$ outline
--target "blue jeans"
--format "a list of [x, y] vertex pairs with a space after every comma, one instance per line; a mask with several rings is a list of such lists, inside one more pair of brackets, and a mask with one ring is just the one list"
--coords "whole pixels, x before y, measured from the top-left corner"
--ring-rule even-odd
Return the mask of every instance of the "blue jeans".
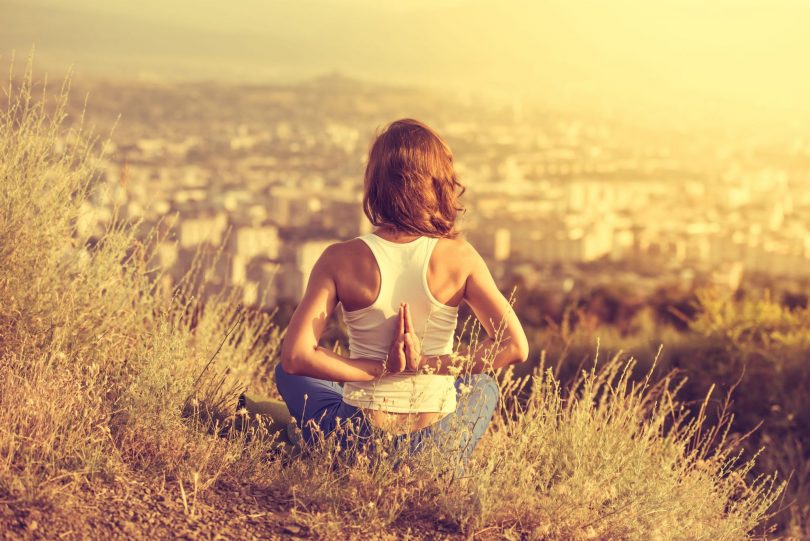
[[[459, 468], [457, 472], [462, 473], [475, 447], [487, 429], [496, 408], [499, 397], [499, 387], [493, 378], [486, 374], [466, 374], [456, 379], [457, 408], [434, 424], [408, 434], [393, 435], [394, 449], [404, 449], [403, 445], [408, 444], [406, 453], [413, 455], [426, 448], [428, 441], [438, 445], [447, 453], [452, 453], [458, 460]], [[286, 373], [279, 362], [274, 372], [278, 389], [290, 412], [301, 428], [304, 441], [310, 445], [314, 439], [312, 423], [325, 435], [329, 435], [340, 426], [346, 428], [346, 423], [352, 423], [354, 429], [352, 437], [358, 438], [359, 448], [367, 447], [373, 448], [372, 438], [375, 429], [360, 409], [343, 401], [343, 388], [336, 382]], [[339, 430], [336, 438], [342, 449], [349, 447], [346, 430]]]

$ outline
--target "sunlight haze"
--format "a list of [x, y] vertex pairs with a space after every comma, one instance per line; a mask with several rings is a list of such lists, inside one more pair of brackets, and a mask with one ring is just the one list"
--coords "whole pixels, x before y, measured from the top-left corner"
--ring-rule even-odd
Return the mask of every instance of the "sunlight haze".
[[780, 116], [807, 112], [805, 96], [810, 95], [810, 76], [805, 55], [810, 49], [810, 33], [806, 32], [810, 4], [798, 1], [692, 0], [653, 2], [622, 0], [607, 2], [531, 2], [423, 1], [385, 4], [358, 0], [346, 1], [266, 2], [247, 0], [235, 3], [150, 0], [136, 4], [96, 0], [12, 2], [1, 0], [0, 14], [8, 23], [0, 36], [2, 51], [25, 55], [34, 44], [38, 58], [53, 70], [73, 65], [78, 73], [120, 76], [147, 75], [188, 78], [218, 78], [242, 81], [301, 79], [333, 71], [365, 79], [535, 99], [566, 105], [683, 107], [704, 106], [731, 110], [740, 115], [762, 113]]

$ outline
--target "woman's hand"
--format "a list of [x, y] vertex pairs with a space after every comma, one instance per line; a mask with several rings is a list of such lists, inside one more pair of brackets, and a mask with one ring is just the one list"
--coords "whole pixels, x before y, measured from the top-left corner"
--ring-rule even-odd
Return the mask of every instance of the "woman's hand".
[[401, 303], [399, 309], [398, 318], [397, 333], [391, 344], [385, 364], [386, 372], [396, 373], [407, 372], [417, 372], [421, 366], [422, 362], [421, 347], [418, 339], [413, 330], [413, 325], [407, 303]]
[[393, 340], [389, 349], [388, 355], [385, 361], [385, 373], [399, 373], [404, 371], [407, 367], [407, 360], [405, 350], [405, 320], [403, 303], [401, 303], [399, 308], [398, 319], [397, 332]]
[[408, 304], [404, 302], [404, 314], [401, 319], [404, 319], [404, 340], [406, 364], [406, 370], [410, 372], [417, 372], [421, 369], [422, 362], [421, 345], [419, 340], [414, 331], [413, 324]]

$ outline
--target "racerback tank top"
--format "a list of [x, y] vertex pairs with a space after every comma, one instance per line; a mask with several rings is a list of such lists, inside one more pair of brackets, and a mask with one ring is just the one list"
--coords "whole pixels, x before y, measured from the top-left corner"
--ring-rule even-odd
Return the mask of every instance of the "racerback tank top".
[[[440, 355], [452, 353], [459, 308], [441, 304], [430, 292], [427, 282], [427, 274], [430, 258], [438, 239], [424, 236], [406, 243], [395, 243], [372, 233], [358, 237], [367, 244], [376, 259], [380, 271], [381, 283], [377, 299], [367, 307], [352, 311], [343, 310], [343, 317], [348, 332], [350, 357], [384, 360], [397, 331], [399, 303], [408, 302], [416, 335], [425, 355]], [[416, 374], [395, 374], [385, 375], [370, 382], [344, 382], [344, 402], [354, 406], [393, 412], [453, 412], [456, 407], [455, 377], [450, 375]]]

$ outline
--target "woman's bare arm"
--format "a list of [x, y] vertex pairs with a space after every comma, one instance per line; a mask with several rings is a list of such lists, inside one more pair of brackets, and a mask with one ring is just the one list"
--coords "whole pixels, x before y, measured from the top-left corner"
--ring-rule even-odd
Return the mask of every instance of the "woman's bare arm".
[[457, 355], [444, 355], [424, 356], [421, 370], [439, 374], [453, 374], [458, 372], [459, 368], [466, 372], [479, 373], [489, 368], [497, 369], [510, 364], [527, 361], [529, 353], [528, 341], [522, 326], [509, 302], [499, 290], [484, 260], [472, 246], [467, 243], [471, 265], [471, 270], [466, 281], [464, 298], [487, 333], [487, 338], [470, 347], [463, 345]]
[[384, 361], [379, 359], [358, 358], [354, 359], [345, 357], [317, 344], [337, 304], [336, 286], [330, 271], [334, 266], [329, 260], [338, 256], [335, 252], [335, 244], [327, 248], [315, 264], [310, 275], [304, 296], [295, 311], [288, 326], [281, 350], [281, 364], [284, 370], [290, 374], [303, 375], [336, 382], [357, 381], [371, 381], [381, 376], [384, 369]]

